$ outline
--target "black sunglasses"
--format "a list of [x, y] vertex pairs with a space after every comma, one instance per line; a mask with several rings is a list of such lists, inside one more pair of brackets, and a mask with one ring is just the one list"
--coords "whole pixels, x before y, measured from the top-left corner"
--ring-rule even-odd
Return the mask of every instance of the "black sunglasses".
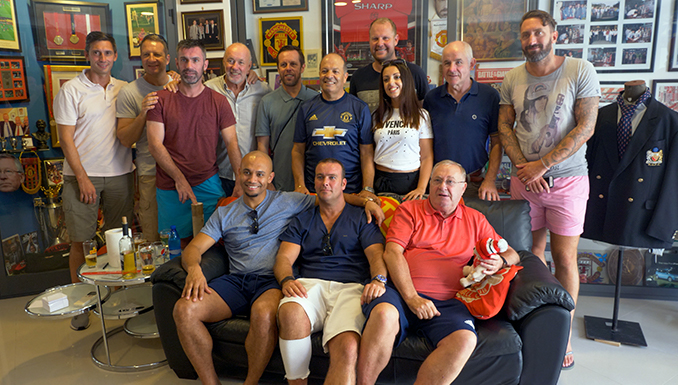
[[322, 249], [323, 253], [325, 256], [329, 256], [333, 254], [332, 245], [331, 247], [330, 240], [330, 234], [328, 233], [323, 236], [322, 243]]
[[391, 65], [404, 64], [405, 64], [405, 60], [402, 59], [402, 58], [398, 58], [396, 59], [384, 61], [382, 64], [382, 67], [386, 67]]
[[249, 228], [251, 234], [258, 234], [259, 227], [258, 220], [258, 215], [256, 211], [257, 210], [253, 210], [248, 213], [248, 215], [253, 221]]

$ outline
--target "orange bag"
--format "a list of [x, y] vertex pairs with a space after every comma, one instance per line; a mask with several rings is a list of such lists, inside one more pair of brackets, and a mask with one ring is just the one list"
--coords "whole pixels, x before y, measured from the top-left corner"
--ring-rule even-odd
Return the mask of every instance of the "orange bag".
[[523, 268], [522, 266], [511, 265], [510, 267], [505, 267], [499, 270], [496, 274], [486, 277], [479, 282], [473, 284], [467, 288], [457, 292], [456, 298], [465, 304], [473, 317], [480, 319], [488, 319], [494, 317], [502, 308], [508, 292], [511, 280], [516, 276], [517, 272]]

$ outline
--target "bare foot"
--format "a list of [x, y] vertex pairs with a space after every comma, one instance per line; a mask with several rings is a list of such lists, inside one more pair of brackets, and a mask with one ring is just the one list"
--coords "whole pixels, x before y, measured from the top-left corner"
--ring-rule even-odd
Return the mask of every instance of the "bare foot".
[[562, 366], [562, 369], [565, 370], [571, 369], [574, 365], [574, 358], [571, 344], [568, 340], [568, 343]]

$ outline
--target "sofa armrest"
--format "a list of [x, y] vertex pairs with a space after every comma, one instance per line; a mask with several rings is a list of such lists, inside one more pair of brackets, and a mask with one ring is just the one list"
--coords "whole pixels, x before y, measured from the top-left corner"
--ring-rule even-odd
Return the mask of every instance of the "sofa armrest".
[[521, 319], [534, 310], [544, 305], [558, 305], [569, 311], [573, 310], [575, 306], [574, 301], [570, 295], [562, 286], [538, 257], [530, 252], [526, 251], [519, 251], [521, 259], [520, 265], [524, 267], [516, 276], [511, 284], [504, 307], [508, 318], [512, 321], [516, 321]]
[[[228, 258], [223, 246], [217, 243], [204, 253], [200, 264], [204, 275], [208, 282], [215, 278], [225, 274], [229, 272]], [[168, 282], [173, 284], [183, 290], [187, 274], [181, 264], [181, 257], [171, 260], [157, 268], [151, 276], [151, 282], [155, 284], [159, 282]]]

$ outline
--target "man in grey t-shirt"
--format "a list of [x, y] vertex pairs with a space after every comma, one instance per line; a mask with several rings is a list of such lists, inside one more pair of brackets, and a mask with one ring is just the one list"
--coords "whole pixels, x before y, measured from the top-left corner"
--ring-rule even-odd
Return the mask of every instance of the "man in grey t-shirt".
[[[597, 116], [600, 88], [593, 65], [578, 59], [561, 57], [554, 54], [553, 45], [557, 39], [556, 22], [548, 13], [538, 10], [526, 12], [521, 21], [521, 46], [527, 62], [506, 74], [502, 87], [499, 115], [499, 129], [502, 145], [517, 170], [511, 179], [511, 199], [524, 199], [530, 201], [533, 239], [532, 252], [544, 260], [548, 229], [550, 233], [551, 252], [556, 268], [556, 277], [576, 301], [579, 289], [577, 261], [577, 249], [579, 237], [582, 232], [588, 194], [587, 164], [585, 159], [586, 143], [593, 133]], [[567, 370], [575, 364], [569, 342], [562, 367]]]
[[166, 41], [160, 35], [152, 34], [145, 36], [140, 45], [142, 65], [145, 72], [144, 76], [128, 84], [121, 89], [116, 104], [117, 130], [118, 138], [124, 146], [130, 147], [136, 142], [136, 162], [139, 191], [139, 219], [145, 238], [150, 241], [159, 241], [158, 226], [158, 212], [156, 198], [155, 175], [155, 161], [148, 148], [148, 142], [146, 134], [146, 114], [148, 110], [153, 109], [157, 101], [156, 91], [161, 90], [171, 79], [166, 70], [170, 58]]

